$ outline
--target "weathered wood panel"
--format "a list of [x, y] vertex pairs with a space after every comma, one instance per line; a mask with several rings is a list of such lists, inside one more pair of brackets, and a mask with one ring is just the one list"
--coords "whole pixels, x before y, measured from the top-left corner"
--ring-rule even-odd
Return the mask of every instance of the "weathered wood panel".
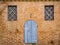
[[36, 22], [32, 20], [28, 20], [25, 24], [25, 31], [24, 35], [25, 33], [25, 39], [24, 37], [25, 43], [37, 43], [37, 26]]

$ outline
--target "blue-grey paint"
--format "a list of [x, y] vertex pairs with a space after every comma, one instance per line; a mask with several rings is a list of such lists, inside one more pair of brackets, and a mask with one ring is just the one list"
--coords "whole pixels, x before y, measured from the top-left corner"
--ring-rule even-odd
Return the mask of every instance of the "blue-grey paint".
[[37, 43], [37, 25], [35, 21], [31, 20], [30, 20], [26, 22], [25, 25], [25, 35], [24, 33], [25, 37], [25, 43]]

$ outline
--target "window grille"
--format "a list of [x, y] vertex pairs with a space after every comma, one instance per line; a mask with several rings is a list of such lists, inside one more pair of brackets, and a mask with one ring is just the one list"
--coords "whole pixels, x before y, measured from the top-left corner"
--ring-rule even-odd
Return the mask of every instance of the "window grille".
[[46, 5], [45, 8], [45, 20], [54, 20], [54, 6], [52, 5]]
[[8, 20], [11, 21], [13, 20], [14, 21], [18, 20], [17, 19], [17, 6], [8, 6]]

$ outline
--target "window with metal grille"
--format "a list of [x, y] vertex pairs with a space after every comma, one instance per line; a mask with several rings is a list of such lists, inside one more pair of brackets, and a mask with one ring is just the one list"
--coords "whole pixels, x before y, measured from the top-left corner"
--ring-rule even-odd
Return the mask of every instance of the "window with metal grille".
[[54, 20], [54, 5], [45, 5], [45, 20]]
[[11, 20], [16, 21], [17, 19], [17, 6], [13, 5], [9, 5], [8, 8], [8, 21], [13, 21]]

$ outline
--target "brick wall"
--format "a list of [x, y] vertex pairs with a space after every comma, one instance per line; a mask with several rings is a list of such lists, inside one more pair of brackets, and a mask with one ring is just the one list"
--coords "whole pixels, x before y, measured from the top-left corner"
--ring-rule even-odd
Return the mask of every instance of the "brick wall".
[[[59, 40], [60, 42], [59, 38], [60, 40], [59, 34], [60, 36], [60, 4], [59, 6], [60, 2], [7, 2], [7, 4], [8, 4], [2, 14], [3, 15], [0, 15], [1, 20], [0, 18], [0, 25], [1, 23], [0, 28], [1, 26], [0, 31], [0, 45], [24, 45], [24, 25], [27, 20], [34, 20], [38, 25], [38, 45], [60, 45], [59, 42], [60, 44]], [[47, 5], [54, 5], [54, 20], [52, 21], [45, 21], [44, 16], [45, 15], [44, 12], [44, 6]], [[17, 21], [8, 21], [7, 16], [8, 16], [8, 12], [7, 8], [8, 10], [8, 5], [13, 5], [17, 5]], [[31, 19], [30, 17], [31, 14]], [[3, 5], [2, 3], [1, 5]], [[3, 26], [5, 27], [2, 27]]]

